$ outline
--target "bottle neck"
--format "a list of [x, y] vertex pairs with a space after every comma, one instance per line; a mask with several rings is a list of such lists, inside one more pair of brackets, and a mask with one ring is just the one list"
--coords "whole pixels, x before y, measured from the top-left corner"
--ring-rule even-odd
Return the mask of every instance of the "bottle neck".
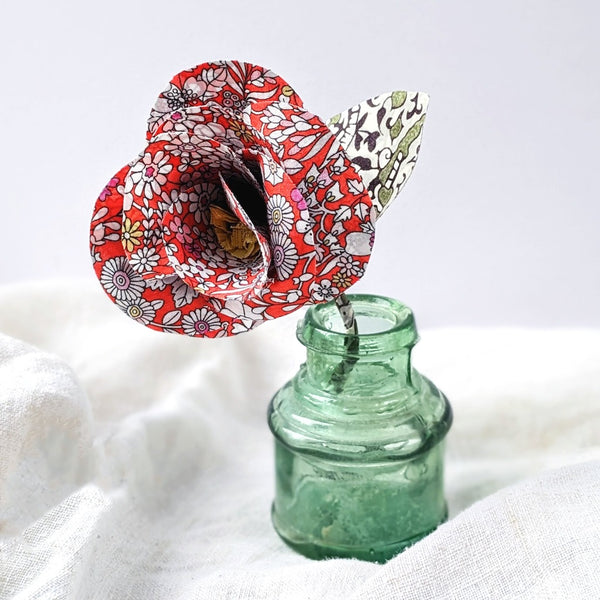
[[349, 298], [358, 322], [358, 334], [347, 334], [334, 303], [318, 305], [310, 308], [298, 328], [298, 339], [307, 349], [307, 357], [302, 376], [306, 384], [319, 391], [318, 397], [323, 401], [337, 404], [358, 401], [382, 399], [395, 395], [397, 397], [402, 388], [411, 388], [411, 352], [418, 339], [413, 315], [409, 308], [390, 298], [366, 295], [351, 295]]
[[351, 357], [334, 354], [328, 354], [308, 348], [305, 367], [307, 380], [316, 387], [325, 391], [334, 391], [337, 395], [350, 396], [357, 396], [375, 393], [385, 395], [411, 385], [411, 354], [412, 348], [403, 348], [394, 352], [384, 353], [366, 357]]

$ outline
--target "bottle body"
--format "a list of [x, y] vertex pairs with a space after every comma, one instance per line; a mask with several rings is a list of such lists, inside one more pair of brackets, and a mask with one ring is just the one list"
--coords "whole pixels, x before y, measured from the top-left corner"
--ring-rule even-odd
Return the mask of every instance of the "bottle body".
[[[448, 516], [443, 491], [443, 459], [444, 439], [452, 420], [450, 405], [444, 395], [428, 380], [410, 367], [410, 352], [417, 339], [412, 313], [404, 306], [390, 299], [373, 296], [351, 296], [359, 324], [359, 334], [352, 344], [336, 319], [336, 307], [325, 305], [312, 307], [298, 329], [298, 337], [307, 348], [307, 361], [292, 380], [276, 393], [269, 408], [269, 423], [275, 439], [276, 491], [271, 515], [276, 532], [294, 549], [311, 558], [350, 557], [383, 562], [436, 528]], [[339, 380], [340, 364], [345, 375]]]

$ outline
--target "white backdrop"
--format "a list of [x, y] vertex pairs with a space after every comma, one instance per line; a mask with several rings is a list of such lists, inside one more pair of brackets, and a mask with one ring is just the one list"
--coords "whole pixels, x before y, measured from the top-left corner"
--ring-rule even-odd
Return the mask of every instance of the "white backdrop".
[[0, 19], [2, 142], [0, 149], [1, 203], [0, 282], [57, 277], [93, 278], [87, 249], [88, 225], [95, 197], [113, 174], [143, 148], [146, 117], [155, 98], [175, 72], [206, 60], [229, 58], [255, 62], [277, 71], [297, 89], [309, 110], [325, 117], [368, 97], [394, 88], [428, 91], [432, 97], [419, 162], [402, 195], [378, 225], [378, 237], [368, 273], [355, 290], [392, 295], [413, 306], [421, 325], [600, 325], [600, 215], [597, 162], [600, 155], [599, 11], [593, 1], [507, 0], [497, 3], [460, 0], [450, 2], [256, 1], [201, 2], [192, 0], [76, 2], [76, 0], [5, 2]]

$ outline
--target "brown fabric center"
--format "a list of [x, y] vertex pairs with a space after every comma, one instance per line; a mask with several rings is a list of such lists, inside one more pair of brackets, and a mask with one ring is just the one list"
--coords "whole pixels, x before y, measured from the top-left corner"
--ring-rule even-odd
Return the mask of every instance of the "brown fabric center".
[[254, 233], [233, 214], [217, 205], [210, 205], [211, 222], [217, 237], [219, 243], [224, 250], [236, 257], [242, 259], [249, 258], [257, 254], [260, 250], [258, 241]]

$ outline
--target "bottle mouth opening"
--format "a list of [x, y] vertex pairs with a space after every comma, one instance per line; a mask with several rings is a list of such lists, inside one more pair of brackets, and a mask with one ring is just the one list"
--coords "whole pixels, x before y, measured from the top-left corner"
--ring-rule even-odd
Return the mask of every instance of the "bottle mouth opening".
[[356, 355], [364, 355], [397, 350], [414, 346], [418, 339], [413, 313], [410, 308], [398, 301], [388, 297], [364, 294], [351, 294], [347, 296], [354, 310], [358, 327], [358, 334], [348, 333], [337, 308], [334, 302], [316, 305], [309, 308], [304, 318], [298, 325], [297, 336], [300, 342], [309, 349], [333, 354], [348, 355], [349, 339], [358, 338], [358, 350]]

